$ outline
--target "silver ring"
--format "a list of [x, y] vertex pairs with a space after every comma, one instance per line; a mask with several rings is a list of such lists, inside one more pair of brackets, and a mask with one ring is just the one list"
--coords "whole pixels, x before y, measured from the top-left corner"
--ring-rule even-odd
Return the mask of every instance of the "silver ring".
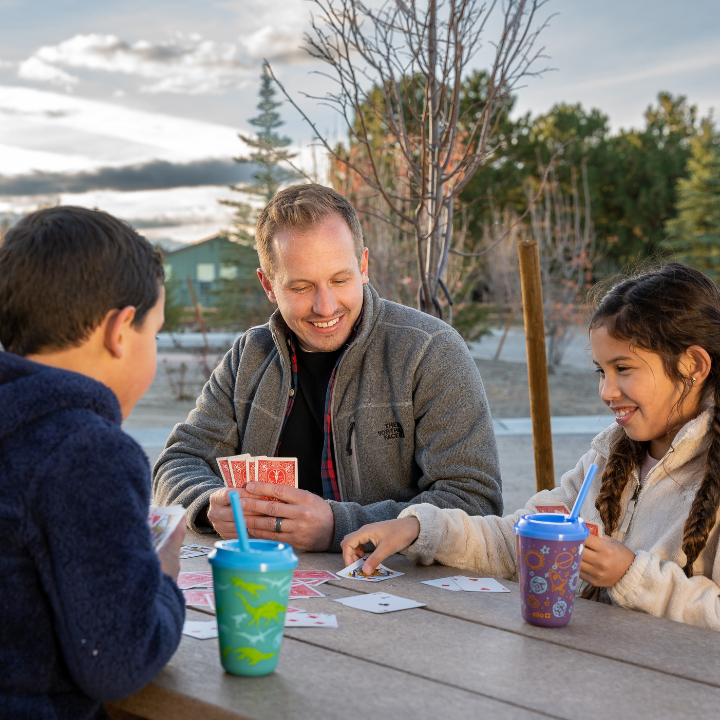
[[279, 517], [277, 517], [275, 523], [275, 532], [279, 534], [282, 532], [281, 527], [281, 525], [283, 518]]

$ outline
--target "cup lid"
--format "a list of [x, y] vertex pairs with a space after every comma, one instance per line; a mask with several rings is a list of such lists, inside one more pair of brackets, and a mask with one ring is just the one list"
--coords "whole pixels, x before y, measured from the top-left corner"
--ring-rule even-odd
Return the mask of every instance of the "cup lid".
[[585, 540], [590, 532], [581, 517], [571, 522], [569, 514], [538, 513], [524, 515], [516, 523], [514, 527], [515, 534], [526, 537], [547, 540]]
[[250, 552], [242, 552], [238, 540], [222, 540], [214, 543], [216, 549], [208, 555], [208, 559], [211, 564], [228, 569], [261, 572], [281, 571], [294, 569], [298, 565], [298, 560], [291, 546], [284, 543], [259, 539], [249, 539]]

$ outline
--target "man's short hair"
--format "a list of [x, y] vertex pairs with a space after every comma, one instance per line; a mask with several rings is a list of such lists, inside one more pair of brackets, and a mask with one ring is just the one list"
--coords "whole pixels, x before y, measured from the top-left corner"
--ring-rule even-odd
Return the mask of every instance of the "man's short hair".
[[279, 231], [292, 229], [305, 230], [317, 224], [330, 214], [338, 214], [347, 224], [351, 232], [355, 251], [359, 262], [364, 249], [362, 228], [355, 208], [345, 197], [332, 189], [318, 184], [303, 184], [291, 186], [280, 191], [271, 199], [259, 216], [256, 228], [256, 241], [261, 267], [270, 278], [274, 276], [275, 267], [272, 241]]
[[111, 310], [133, 305], [136, 310], [132, 325], [141, 327], [146, 315], [157, 304], [164, 275], [161, 253], [128, 225], [105, 212], [70, 206], [58, 206], [37, 211], [25, 217], [8, 231], [0, 248], [0, 341], [7, 351], [23, 356], [44, 351], [59, 350], [77, 346], [87, 339]]

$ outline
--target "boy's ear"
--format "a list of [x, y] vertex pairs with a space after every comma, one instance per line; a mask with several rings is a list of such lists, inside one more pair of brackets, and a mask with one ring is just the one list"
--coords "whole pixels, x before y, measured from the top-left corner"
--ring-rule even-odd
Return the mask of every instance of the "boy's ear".
[[107, 315], [104, 321], [104, 344], [106, 348], [114, 358], [119, 359], [123, 357], [124, 350], [126, 343], [126, 338], [135, 315], [136, 309], [133, 305], [127, 307], [110, 311]]

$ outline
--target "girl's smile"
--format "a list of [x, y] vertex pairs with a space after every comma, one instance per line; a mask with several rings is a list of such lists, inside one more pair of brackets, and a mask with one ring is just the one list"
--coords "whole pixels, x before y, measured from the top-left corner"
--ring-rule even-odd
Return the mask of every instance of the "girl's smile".
[[[650, 441], [650, 456], [660, 460], [668, 450], [679, 428], [700, 413], [698, 405], [700, 382], [695, 383], [687, 397], [680, 403], [684, 388], [682, 383], [674, 381], [667, 375], [660, 355], [640, 348], [631, 347], [630, 342], [612, 337], [604, 325], [590, 331], [590, 341], [593, 353], [593, 361], [600, 376], [599, 390], [601, 399], [614, 412], [617, 423], [623, 427], [630, 438], [636, 441]], [[706, 374], [698, 366], [696, 354], [691, 347], [680, 360], [680, 372], [689, 379], [699, 374], [703, 380]]]

